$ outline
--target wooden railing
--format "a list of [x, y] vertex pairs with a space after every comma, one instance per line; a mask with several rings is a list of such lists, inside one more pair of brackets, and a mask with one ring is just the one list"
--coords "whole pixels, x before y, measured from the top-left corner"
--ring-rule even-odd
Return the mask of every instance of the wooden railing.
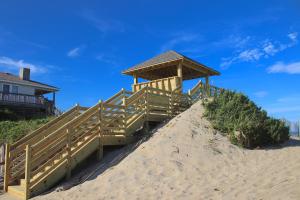
[[25, 151], [26, 145], [31, 145], [35, 143], [44, 138], [58, 128], [67, 122], [79, 115], [88, 108], [77, 105], [71, 109], [63, 114], [47, 123], [31, 133], [27, 135], [11, 145], [7, 145], [7, 149], [9, 153], [7, 158], [6, 165], [7, 169], [5, 170], [8, 172], [6, 177], [4, 186], [7, 187], [8, 184], [23, 176], [25, 172]]
[[146, 86], [153, 88], [162, 89], [160, 90], [168, 91], [172, 91], [179, 87], [180, 85], [180, 78], [176, 76], [172, 77], [166, 78], [154, 80], [152, 81], [135, 84], [132, 85], [133, 92], [135, 92], [141, 89]]
[[22, 94], [8, 93], [0, 92], [0, 101], [5, 102], [12, 103], [16, 103], [31, 104], [38, 105], [42, 106], [48, 104], [53, 102], [51, 101], [50, 101], [42, 96], [28, 95]]
[[[50, 172], [63, 163], [66, 163], [68, 177], [71, 173], [72, 159], [83, 147], [96, 139], [101, 141], [101, 138], [106, 136], [123, 135], [129, 138], [144, 122], [152, 120], [155, 118], [160, 119], [170, 118], [185, 110], [198, 99], [207, 96], [208, 90], [200, 81], [188, 94], [181, 93], [182, 88], [178, 87], [171, 91], [166, 90], [155, 87], [145, 86], [134, 93], [127, 91], [123, 89], [115, 95], [104, 102], [101, 101], [94, 106], [84, 111], [76, 117], [60, 123], [54, 123], [44, 127], [45, 130], [37, 131], [36, 136], [30, 135], [8, 148], [8, 164], [6, 164], [6, 187], [10, 181], [25, 174], [25, 178], [26, 196], [28, 197], [32, 188], [47, 177]], [[217, 94], [221, 91], [216, 87], [211, 86], [208, 94]], [[72, 116], [71, 112], [61, 119], [66, 119], [68, 115]], [[15, 171], [16, 175], [9, 172]]]

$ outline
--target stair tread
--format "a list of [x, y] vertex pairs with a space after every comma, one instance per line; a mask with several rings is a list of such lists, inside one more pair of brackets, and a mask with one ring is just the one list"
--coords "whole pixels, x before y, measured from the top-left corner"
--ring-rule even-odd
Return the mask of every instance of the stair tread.
[[8, 186], [8, 194], [10, 194], [16, 197], [20, 198], [24, 198], [25, 192], [25, 187], [23, 187], [20, 185], [11, 185], [13, 186]]

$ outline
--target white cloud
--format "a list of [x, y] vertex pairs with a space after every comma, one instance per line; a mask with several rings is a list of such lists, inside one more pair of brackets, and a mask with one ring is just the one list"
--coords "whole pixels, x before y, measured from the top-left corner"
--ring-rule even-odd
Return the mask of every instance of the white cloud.
[[76, 48], [70, 50], [67, 54], [68, 57], [75, 57], [79, 56], [81, 48], [80, 50], [80, 47], [76, 47]]
[[251, 49], [243, 51], [238, 55], [238, 59], [240, 59], [242, 61], [256, 61], [260, 59], [263, 54], [259, 49]]
[[119, 63], [115, 60], [117, 60], [116, 56], [109, 54], [104, 54], [102, 53], [97, 56], [96, 57], [97, 60], [101, 62], [106, 63], [110, 65], [115, 66], [119, 65]]
[[292, 32], [294, 33], [289, 33], [288, 36], [293, 42], [297, 42], [298, 40], [297, 41], [298, 33], [296, 32]]
[[[175, 34], [174, 34], [172, 39], [171, 39], [162, 45], [160, 49], [160, 52], [165, 52], [165, 51], [174, 49], [177, 46], [183, 44], [192, 42], [200, 38], [198, 34], [182, 32], [180, 32]], [[188, 49], [184, 50], [187, 52], [190, 50]], [[192, 50], [195, 51], [194, 47]], [[198, 51], [198, 48], [197, 49]]]
[[265, 53], [265, 54], [273, 56], [274, 55], [279, 51], [274, 45], [272, 42], [266, 42], [263, 46], [263, 50]]
[[245, 47], [245, 46], [249, 44], [249, 42], [253, 39], [249, 36], [243, 36], [245, 37], [238, 35], [233, 34], [218, 41], [212, 43], [212, 45], [216, 47], [217, 48], [228, 48], [241, 49]]
[[251, 48], [242, 49], [235, 53], [235, 55], [230, 57], [224, 58], [222, 58], [221, 67], [224, 68], [228, 68], [230, 65], [241, 62], [252, 62], [260, 60], [262, 58], [268, 58], [268, 57], [276, 55], [278, 53], [294, 46], [298, 43], [298, 33], [296, 32], [292, 32], [294, 33], [290, 33], [286, 36], [290, 39], [289, 43], [285, 43], [279, 42], [277, 41], [273, 42], [268, 39], [263, 42], [258, 42], [258, 43], [257, 47]]
[[279, 73], [296, 74], [300, 74], [300, 62], [296, 62], [287, 64], [282, 62], [277, 62], [277, 63], [273, 65], [268, 68], [267, 67], [267, 72], [270, 73]]
[[256, 96], [258, 98], [262, 98], [267, 96], [268, 94], [268, 92], [264, 91], [259, 91], [255, 93], [254, 92], [254, 96]]
[[15, 60], [11, 58], [5, 57], [0, 57], [0, 67], [6, 70], [13, 71], [19, 70], [19, 68], [24, 67], [30, 68], [32, 73], [44, 73], [48, 71], [47, 68], [52, 67], [50, 66], [45, 66], [37, 65], [30, 63], [28, 63], [23, 60]]
[[99, 17], [91, 10], [86, 10], [82, 13], [82, 17], [86, 20], [99, 31], [104, 34], [110, 32], [123, 32], [125, 31], [125, 27], [123, 23], [120, 21], [112, 19], [103, 19]]

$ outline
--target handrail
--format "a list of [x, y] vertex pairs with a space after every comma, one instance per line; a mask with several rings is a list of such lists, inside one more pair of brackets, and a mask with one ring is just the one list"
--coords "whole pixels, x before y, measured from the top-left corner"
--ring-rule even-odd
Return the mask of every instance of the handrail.
[[199, 88], [203, 87], [202, 81], [200, 80], [190, 91], [190, 95], [194, 95]]
[[67, 129], [68, 127], [72, 127], [72, 125], [81, 120], [85, 118], [90, 115], [98, 109], [100, 103], [97, 103], [95, 106], [91, 107], [79, 116], [80, 117], [75, 118], [67, 123], [65, 124], [61, 127], [52, 133], [50, 134], [42, 140], [41, 140], [37, 143], [33, 145], [32, 144], [32, 148], [34, 148], [45, 141], [49, 140], [49, 138], [54, 137], [61, 131]]
[[17, 146], [18, 146], [23, 143], [34, 137], [42, 131], [43, 131], [43, 129], [47, 128], [52, 125], [59, 121], [77, 109], [78, 109], [79, 105], [76, 105], [69, 110], [58, 117], [50, 121], [29, 134], [28, 134], [16, 142], [11, 145], [12, 150], [13, 149]]
[[10, 146], [9, 161], [8, 167], [11, 173], [15, 174], [10, 177], [11, 182], [12, 181], [17, 178], [18, 174], [20, 175], [22, 174], [22, 170], [24, 170], [24, 165], [22, 165], [23, 161], [21, 161], [25, 159], [25, 147], [33, 141], [39, 140], [37, 139], [40, 138], [46, 137], [52, 127], [55, 128], [60, 123], [67, 118], [70, 118], [73, 114], [75, 117], [76, 112], [78, 112], [82, 109], [83, 110], [87, 109], [85, 107], [81, 107], [78, 105], [72, 108], [58, 117], [52, 120], [24, 137]]

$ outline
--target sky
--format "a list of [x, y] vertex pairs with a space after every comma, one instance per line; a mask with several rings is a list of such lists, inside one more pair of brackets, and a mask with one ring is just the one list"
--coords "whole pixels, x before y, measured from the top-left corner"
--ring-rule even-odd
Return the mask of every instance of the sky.
[[[264, 109], [272, 116], [279, 118], [285, 118], [293, 121], [300, 120], [300, 0], [238, 1], [229, 0], [225, 1], [210, 0], [206, 1], [153, 0], [101, 1], [82, 1], [8, 0], [1, 0], [0, 5], [0, 71], [4, 72], [17, 73], [20, 67], [31, 67], [31, 79], [59, 87], [60, 91], [56, 95], [57, 105], [61, 110], [66, 110], [78, 103], [85, 106], [92, 106], [101, 99], [105, 100], [123, 88], [130, 90], [133, 82], [132, 77], [123, 75], [121, 71], [152, 57], [168, 50], [174, 50], [221, 72], [221, 76], [212, 77], [212, 84], [216, 86], [242, 92]], [[192, 87], [197, 80], [185, 82], [184, 86], [185, 90]]]

